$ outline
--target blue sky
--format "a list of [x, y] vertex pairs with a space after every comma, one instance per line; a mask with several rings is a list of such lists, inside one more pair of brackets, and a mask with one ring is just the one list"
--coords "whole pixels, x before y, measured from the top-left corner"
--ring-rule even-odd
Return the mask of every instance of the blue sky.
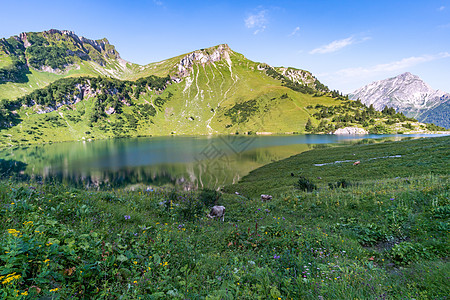
[[373, 81], [388, 78], [408, 71], [419, 76], [434, 88], [450, 92], [450, 0], [390, 0], [282, 1], [177, 1], [173, 0], [103, 1], [78, 0], [74, 1], [9, 1], [1, 0], [0, 25], [0, 37], [8, 37], [23, 32], [48, 30], [52, 28], [73, 30], [79, 35], [93, 39], [108, 38], [125, 60], [141, 64], [158, 61], [198, 49], [227, 42], [233, 50], [241, 53], [251, 60], [265, 62], [274, 66], [289, 66], [309, 70], [325, 84], [331, 88], [349, 92]]

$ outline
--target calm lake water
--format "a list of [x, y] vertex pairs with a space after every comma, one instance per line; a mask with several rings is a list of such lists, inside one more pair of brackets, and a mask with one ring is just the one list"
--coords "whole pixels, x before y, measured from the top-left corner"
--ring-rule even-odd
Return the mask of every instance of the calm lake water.
[[12, 161], [17, 169], [26, 176], [44, 181], [57, 181], [89, 187], [117, 187], [142, 188], [160, 186], [178, 186], [187, 190], [205, 187], [215, 188], [236, 182], [251, 171], [263, 165], [318, 147], [327, 147], [340, 144], [363, 143], [386, 140], [397, 140], [431, 135], [375, 135], [353, 136], [323, 135], [293, 135], [289, 136], [248, 136], [194, 137], [158, 137], [104, 140], [88, 142], [75, 142], [0, 149], [0, 158], [5, 162]]

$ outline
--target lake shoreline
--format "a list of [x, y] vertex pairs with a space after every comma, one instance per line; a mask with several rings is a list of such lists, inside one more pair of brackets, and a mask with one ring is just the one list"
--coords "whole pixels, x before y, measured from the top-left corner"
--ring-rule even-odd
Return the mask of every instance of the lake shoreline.
[[[120, 136], [100, 138], [79, 139], [73, 140], [56, 141], [42, 142], [29, 142], [21, 144], [12, 144], [0, 146], [0, 150], [5, 149], [17, 147], [23, 147], [39, 145], [45, 145], [62, 143], [81, 142], [87, 142], [122, 139], [133, 138], [141, 138], [164, 137], [210, 137], [233, 136], [284, 136], [317, 135], [326, 135], [349, 136], [358, 136], [363, 137], [367, 135], [375, 135], [370, 133], [366, 134], [338, 134], [322, 132], [316, 133], [308, 133], [286, 132], [282, 133], [270, 132], [261, 132], [251, 133], [245, 132], [241, 134], [230, 133], [228, 134], [214, 133], [216, 134], [199, 134], [195, 135], [187, 134], [167, 134], [169, 135], [161, 134], [162, 135], [155, 134], [147, 135], [125, 136]], [[417, 135], [450, 135], [450, 130], [448, 131], [428, 131], [424, 132], [418, 131], [410, 131], [412, 132], [397, 134], [399, 133], [379, 134], [380, 135], [402, 135], [406, 136], [419, 134]]]

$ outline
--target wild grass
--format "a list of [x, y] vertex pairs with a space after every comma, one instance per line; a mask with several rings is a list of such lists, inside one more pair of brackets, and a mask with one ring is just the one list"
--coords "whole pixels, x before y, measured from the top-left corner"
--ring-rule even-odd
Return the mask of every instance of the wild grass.
[[[7, 178], [0, 182], [0, 214], [3, 221], [0, 225], [0, 268], [1, 298], [33, 299], [39, 297], [59, 299], [77, 298], [90, 299], [382, 299], [446, 299], [450, 293], [448, 285], [449, 263], [449, 225], [450, 211], [448, 174], [418, 174], [406, 177], [367, 178], [362, 176], [367, 169], [361, 168], [359, 183], [344, 188], [320, 186], [311, 192], [287, 189], [268, 202], [233, 194], [219, 194], [209, 191], [198, 193], [152, 189], [131, 191], [123, 190], [97, 191], [74, 188], [59, 184], [19, 183]], [[210, 220], [205, 216], [211, 203], [226, 206], [225, 222]], [[380, 150], [376, 155], [382, 155], [383, 146], [379, 144]]]
[[[343, 180], [353, 183], [370, 180], [383, 180], [396, 177], [407, 178], [411, 176], [425, 174], [449, 174], [450, 156], [450, 136], [444, 136], [437, 138], [424, 138], [412, 140], [388, 141], [378, 144], [367, 145], [365, 139], [359, 144], [343, 147], [323, 147], [298, 154], [286, 159], [269, 164], [252, 171], [237, 184], [226, 186], [224, 190], [231, 193], [238, 192], [247, 196], [256, 196], [269, 193], [276, 194], [291, 192], [301, 176], [316, 184], [319, 189], [333, 185]], [[353, 164], [359, 160], [358, 166]]]

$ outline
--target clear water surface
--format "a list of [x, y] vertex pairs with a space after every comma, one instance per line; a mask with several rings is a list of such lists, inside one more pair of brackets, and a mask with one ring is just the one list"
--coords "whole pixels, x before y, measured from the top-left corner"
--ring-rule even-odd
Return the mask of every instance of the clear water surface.
[[44, 181], [52, 180], [89, 187], [106, 186], [115, 187], [144, 188], [158, 186], [178, 186], [187, 190], [205, 187], [215, 188], [236, 182], [251, 171], [266, 164], [318, 147], [327, 147], [340, 144], [367, 143], [386, 140], [397, 140], [406, 138], [429, 137], [434, 135], [375, 135], [353, 136], [331, 135], [286, 135], [284, 136], [212, 136], [190, 137], [182, 136], [116, 139], [107, 140], [60, 143], [0, 149], [0, 160], [15, 162], [25, 176]]

